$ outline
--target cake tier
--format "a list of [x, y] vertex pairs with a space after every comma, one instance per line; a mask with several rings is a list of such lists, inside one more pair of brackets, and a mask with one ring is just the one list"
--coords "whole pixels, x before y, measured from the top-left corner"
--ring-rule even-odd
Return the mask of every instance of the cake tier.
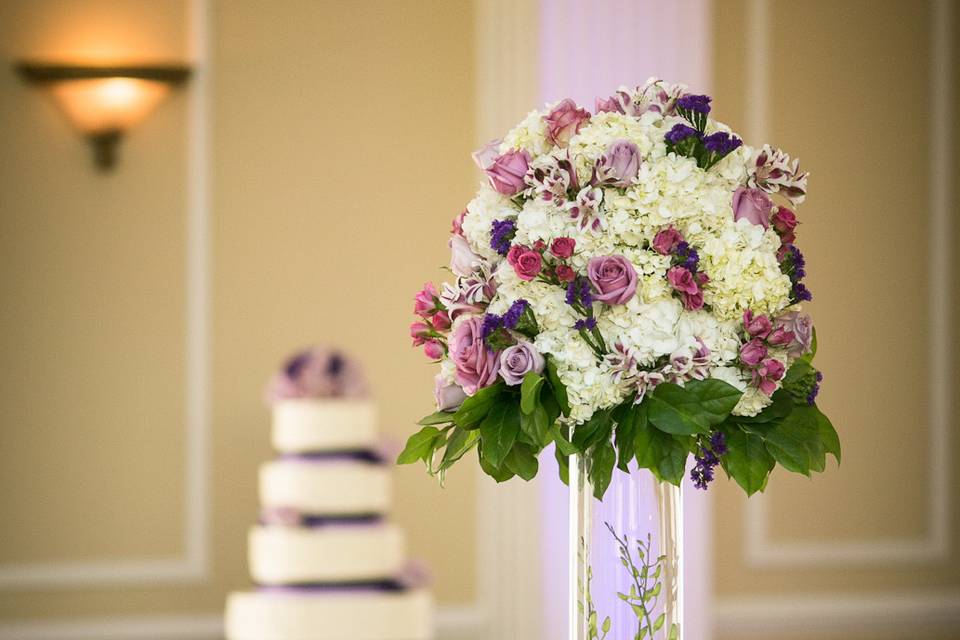
[[274, 448], [283, 453], [294, 453], [361, 449], [372, 448], [376, 442], [376, 407], [374, 403], [366, 400], [347, 400], [290, 399], [277, 402], [273, 408], [273, 419], [272, 438]]
[[376, 522], [369, 524], [326, 524], [314, 527], [256, 526], [251, 529], [249, 540], [249, 561], [252, 578], [260, 585], [274, 585], [350, 582], [382, 579], [397, 574], [404, 564], [404, 539], [402, 531], [393, 524]]
[[267, 509], [292, 509], [303, 514], [328, 515], [348, 515], [385, 513], [389, 509], [391, 496], [391, 479], [387, 468], [383, 465], [348, 457], [336, 458], [321, 457], [317, 458], [291, 457], [272, 461], [261, 466], [259, 479], [260, 499], [261, 505]]
[[433, 637], [432, 624], [432, 600], [428, 592], [418, 590], [394, 592], [374, 591], [336, 591], [288, 590], [290, 591], [233, 592], [228, 599], [226, 617], [226, 635], [228, 640], [382, 640], [428, 640]]

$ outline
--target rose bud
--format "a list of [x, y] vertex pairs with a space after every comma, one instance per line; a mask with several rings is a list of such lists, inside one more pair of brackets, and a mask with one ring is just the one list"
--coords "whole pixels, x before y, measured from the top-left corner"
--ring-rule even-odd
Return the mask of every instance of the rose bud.
[[560, 237], [555, 239], [554, 239], [551, 245], [551, 253], [555, 256], [562, 259], [570, 258], [573, 254], [577, 242], [573, 238], [565, 237]]

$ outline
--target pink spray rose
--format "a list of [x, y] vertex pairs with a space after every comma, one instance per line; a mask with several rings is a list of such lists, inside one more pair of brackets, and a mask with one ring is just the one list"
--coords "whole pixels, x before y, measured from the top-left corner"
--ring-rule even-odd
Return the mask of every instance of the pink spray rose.
[[759, 189], [740, 187], [734, 192], [732, 203], [735, 220], [745, 219], [754, 224], [769, 228], [771, 210], [773, 205], [766, 193]]
[[606, 149], [604, 155], [599, 158], [595, 166], [595, 184], [601, 184], [619, 187], [627, 187], [632, 185], [638, 174], [641, 160], [639, 147], [631, 141], [624, 139], [612, 141]]
[[795, 229], [798, 223], [795, 213], [790, 209], [781, 206], [777, 208], [771, 219], [771, 223], [780, 236], [783, 243], [793, 243], [796, 238]]
[[459, 408], [465, 398], [467, 397], [462, 388], [456, 384], [448, 384], [439, 373], [435, 378], [435, 386], [434, 393], [437, 409], [441, 411], [454, 411]]
[[540, 253], [530, 248], [525, 248], [516, 256], [516, 260], [513, 264], [514, 269], [519, 278], [526, 281], [533, 280], [540, 272], [542, 268], [542, 257]]
[[529, 248], [523, 245], [517, 244], [513, 244], [508, 251], [506, 258], [508, 263], [512, 266], [515, 266], [518, 258], [523, 252], [528, 250]]
[[451, 320], [447, 311], [441, 310], [434, 314], [431, 319], [432, 326], [438, 331], [445, 331], [449, 329], [451, 325]]
[[576, 277], [576, 272], [570, 266], [561, 264], [555, 268], [555, 273], [558, 279], [562, 282], [572, 282]]
[[426, 341], [423, 346], [423, 350], [426, 357], [432, 360], [438, 360], [443, 356], [444, 352], [442, 343], [434, 338]]
[[545, 359], [536, 349], [533, 345], [528, 342], [522, 341], [505, 349], [500, 355], [500, 375], [508, 385], [512, 386], [521, 384], [526, 373], [531, 372], [542, 373], [545, 363]]
[[463, 209], [452, 221], [451, 235], [464, 236], [462, 225], [465, 218], [467, 214], [467, 210]]
[[763, 314], [754, 316], [752, 310], [748, 309], [743, 313], [743, 324], [747, 333], [752, 337], [766, 338], [770, 333], [772, 328], [772, 324], [769, 318]]
[[624, 256], [598, 256], [590, 259], [588, 263], [588, 277], [597, 293], [595, 299], [610, 305], [618, 305], [627, 303], [635, 295], [637, 286], [637, 274], [635, 268]]
[[560, 237], [555, 239], [554, 239], [551, 245], [551, 253], [555, 256], [563, 259], [570, 258], [573, 254], [576, 244], [575, 239], [567, 237]]
[[672, 288], [682, 293], [693, 294], [697, 293], [699, 289], [692, 273], [684, 267], [680, 266], [674, 266], [669, 269], [667, 273], [667, 279]]
[[666, 229], [659, 231], [654, 238], [652, 245], [655, 251], [661, 255], [668, 255], [673, 252], [677, 245], [683, 241], [683, 235], [672, 225]]
[[421, 346], [429, 337], [431, 329], [429, 325], [424, 322], [417, 321], [410, 324], [410, 335], [413, 340], [413, 346]]
[[590, 119], [589, 111], [577, 107], [573, 100], [567, 98], [558, 103], [544, 118], [547, 128], [547, 138], [560, 148], [566, 147], [569, 141], [579, 130], [582, 124]]
[[775, 326], [767, 337], [767, 342], [772, 345], [777, 346], [786, 346], [794, 341], [794, 333], [783, 326]]
[[525, 179], [530, 159], [529, 153], [525, 150], [512, 149], [501, 155], [496, 157], [485, 171], [491, 185], [498, 193], [508, 196], [513, 196], [525, 188]]
[[415, 295], [415, 300], [414, 313], [422, 317], [427, 317], [436, 310], [438, 293], [434, 284], [429, 282], [424, 285], [424, 288]]
[[470, 247], [466, 239], [457, 235], [450, 237], [449, 245], [451, 250], [451, 257], [450, 268], [456, 275], [466, 277], [471, 275], [475, 272], [482, 262], [481, 258], [474, 253]]
[[500, 353], [488, 348], [483, 339], [483, 317], [473, 316], [460, 323], [454, 331], [450, 341], [450, 357], [457, 369], [454, 376], [467, 395], [471, 396], [484, 387], [488, 387], [497, 380], [497, 373], [500, 369]]
[[776, 319], [775, 324], [777, 327], [781, 327], [793, 334], [793, 341], [789, 348], [789, 354], [794, 357], [798, 357], [807, 353], [811, 350], [812, 346], [813, 330], [813, 325], [811, 317], [800, 313], [796, 311], [792, 311], [783, 315]]
[[753, 367], [759, 364], [767, 355], [768, 351], [762, 340], [758, 338], [754, 338], [743, 345], [740, 350], [740, 359], [743, 364]]
[[752, 375], [754, 385], [763, 393], [768, 396], [773, 394], [776, 389], [776, 383], [783, 378], [785, 371], [785, 367], [783, 363], [773, 358], [769, 358], [762, 361], [758, 367], [754, 369]]

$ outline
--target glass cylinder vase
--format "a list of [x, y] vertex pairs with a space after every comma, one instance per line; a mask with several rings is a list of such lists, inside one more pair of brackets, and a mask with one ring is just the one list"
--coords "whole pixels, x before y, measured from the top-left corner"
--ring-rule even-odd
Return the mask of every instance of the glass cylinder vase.
[[570, 462], [570, 640], [680, 640], [682, 615], [682, 520], [681, 492], [678, 487], [659, 481], [646, 469], [633, 470], [628, 474], [615, 470], [610, 485], [601, 501], [594, 498], [586, 459], [571, 455]]

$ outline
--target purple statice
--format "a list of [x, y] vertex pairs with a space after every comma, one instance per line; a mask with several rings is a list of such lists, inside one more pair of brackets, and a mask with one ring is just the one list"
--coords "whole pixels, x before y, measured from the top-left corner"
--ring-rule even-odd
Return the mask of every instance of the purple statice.
[[574, 328], [579, 331], [584, 330], [593, 330], [596, 326], [596, 320], [593, 316], [589, 316], [589, 317], [579, 320], [574, 324]]
[[699, 132], [692, 127], [682, 124], [676, 124], [665, 136], [665, 140], [668, 144], [677, 145], [687, 139], [699, 137]]
[[720, 457], [728, 451], [724, 434], [719, 431], [715, 431], [706, 443], [701, 440], [699, 449], [695, 456], [696, 463], [690, 474], [691, 480], [696, 488], [705, 490], [710, 482], [714, 480], [714, 469], [720, 462]]
[[676, 105], [678, 109], [691, 112], [695, 112], [703, 114], [708, 114], [711, 109], [711, 97], [703, 95], [686, 94], [678, 99]]
[[584, 307], [589, 309], [593, 303], [592, 291], [590, 281], [585, 278], [580, 278], [580, 288], [579, 295], [581, 303]]
[[567, 285], [565, 299], [566, 304], [572, 306], [576, 303], [578, 295], [579, 287], [578, 283], [574, 280]]
[[704, 137], [703, 140], [704, 147], [709, 151], [718, 156], [717, 161], [718, 161], [742, 145], [742, 140], [735, 136], [731, 136], [728, 132], [719, 131]]
[[682, 266], [692, 273], [697, 273], [699, 266], [699, 254], [687, 241], [680, 241], [677, 245], [673, 252], [674, 258], [672, 264]]
[[812, 301], [813, 297], [806, 285], [800, 282], [798, 282], [793, 285], [791, 292], [791, 297], [797, 302], [807, 302]]
[[502, 317], [502, 325], [508, 329], [515, 329], [520, 321], [521, 317], [530, 304], [524, 299], [517, 299]]
[[505, 220], [494, 220], [491, 225], [491, 234], [490, 247], [503, 256], [507, 256], [516, 231], [516, 225], [514, 220], [507, 219]]
[[485, 340], [490, 337], [493, 333], [503, 325], [503, 317], [495, 314], [486, 313], [484, 316], [482, 324], [482, 338]]
[[573, 306], [579, 302], [584, 308], [589, 308], [593, 303], [591, 285], [589, 280], [581, 276], [579, 276], [567, 285], [565, 300], [567, 304]]
[[811, 389], [806, 398], [807, 404], [811, 406], [815, 405], [815, 400], [819, 393], [822, 380], [823, 380], [823, 375], [821, 371], [817, 371], [815, 375], [814, 383]]

